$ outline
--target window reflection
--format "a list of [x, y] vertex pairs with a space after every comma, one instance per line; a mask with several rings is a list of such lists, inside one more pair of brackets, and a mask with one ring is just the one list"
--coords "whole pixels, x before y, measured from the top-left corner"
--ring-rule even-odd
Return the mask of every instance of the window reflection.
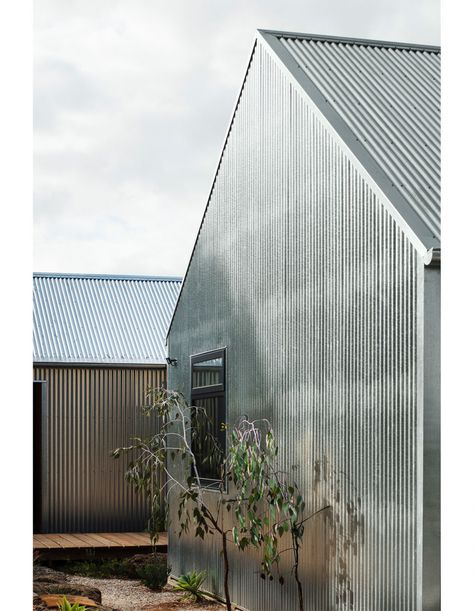
[[211, 359], [193, 363], [192, 376], [192, 388], [198, 388], [220, 384], [223, 384], [223, 357]]
[[221, 468], [226, 449], [226, 413], [225, 390], [225, 349], [221, 349], [191, 357], [191, 376], [192, 386], [191, 393], [192, 413], [191, 442], [202, 484], [211, 488], [218, 485], [222, 478]]

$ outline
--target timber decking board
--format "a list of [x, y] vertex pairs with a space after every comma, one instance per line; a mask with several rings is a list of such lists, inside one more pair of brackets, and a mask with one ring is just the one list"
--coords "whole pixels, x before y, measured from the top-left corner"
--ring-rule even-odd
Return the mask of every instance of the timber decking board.
[[[152, 547], [148, 533], [139, 532], [141, 533], [59, 533], [37, 534], [33, 534], [33, 549], [62, 549], [69, 550], [81, 548], [125, 548]], [[168, 540], [167, 533], [161, 533], [158, 542], [158, 546], [167, 546]]]
[[117, 546], [114, 542], [107, 538], [104, 534], [100, 535], [96, 533], [81, 533], [77, 535], [83, 540], [87, 542], [91, 545], [95, 547], [95, 546], [106, 547], [115, 547]]
[[129, 539], [136, 542], [139, 545], [149, 545], [151, 544], [149, 534], [147, 533], [132, 533], [128, 532], [126, 533], [122, 533]]
[[132, 546], [136, 546], [151, 545], [149, 537], [146, 537], [146, 540], [142, 540], [139, 542], [130, 537], [125, 533], [108, 533], [107, 539], [108, 538], [116, 542], [123, 547]]
[[53, 548], [61, 548], [62, 546], [56, 542], [53, 538], [51, 538], [47, 535], [34, 535], [34, 541], [33, 539], [34, 543], [36, 538], [39, 542], [44, 544], [48, 549]]
[[74, 534], [58, 534], [54, 536], [58, 539], [57, 540], [62, 546], [62, 547], [68, 549], [71, 545], [74, 547], [82, 547], [86, 548], [91, 546], [87, 542], [81, 541], [81, 539]]

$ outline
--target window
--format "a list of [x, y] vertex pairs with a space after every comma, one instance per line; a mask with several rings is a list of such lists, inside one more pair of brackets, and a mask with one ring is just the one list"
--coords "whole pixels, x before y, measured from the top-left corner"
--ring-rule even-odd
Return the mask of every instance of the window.
[[226, 427], [225, 384], [225, 349], [220, 349], [191, 357], [191, 403], [193, 407], [192, 416], [192, 449], [195, 454], [201, 479], [204, 486], [212, 487], [221, 477], [220, 469], [226, 449]]

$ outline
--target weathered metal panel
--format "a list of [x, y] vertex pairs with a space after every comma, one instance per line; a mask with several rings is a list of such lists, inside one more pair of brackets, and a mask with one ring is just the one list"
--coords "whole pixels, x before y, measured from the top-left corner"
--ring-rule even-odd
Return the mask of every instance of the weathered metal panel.
[[[317, 108], [305, 99], [261, 43], [257, 43], [169, 334], [169, 355], [179, 361], [169, 372], [169, 385], [190, 396], [189, 356], [223, 346], [227, 348], [227, 405], [230, 424], [244, 412], [253, 418], [268, 417], [274, 424], [280, 445], [281, 466], [295, 474], [311, 512], [329, 504], [338, 526], [337, 535], [328, 515], [310, 519], [306, 526], [301, 570], [308, 610], [325, 611], [335, 608], [351, 608], [361, 611], [419, 611], [422, 575], [419, 473], [420, 405], [420, 356], [423, 346], [423, 329], [419, 319], [418, 301], [422, 295], [419, 254], [363, 177], [357, 172], [337, 138], [323, 125]], [[293, 610], [297, 608], [295, 586], [290, 578], [284, 587], [258, 578], [258, 557], [247, 549], [245, 554], [231, 551], [233, 600], [253, 611]], [[169, 557], [174, 576], [194, 568], [208, 571], [208, 587], [222, 591], [222, 565], [217, 541], [175, 536], [176, 521], [170, 527]], [[291, 563], [287, 556], [282, 568], [288, 573]]]
[[160, 386], [166, 382], [166, 368], [134, 368], [54, 366], [34, 366], [34, 380], [46, 381], [47, 387], [46, 410], [44, 416], [45, 480], [43, 484], [43, 532], [88, 532], [139, 531], [145, 528], [149, 513], [147, 505], [125, 480], [124, 475], [128, 460], [125, 456], [114, 460], [109, 453], [117, 447], [129, 445], [132, 436], [150, 436], [157, 430], [157, 418], [143, 416], [138, 408], [145, 403], [146, 388]]
[[410, 205], [426, 223], [436, 237], [440, 239], [440, 51], [436, 48], [372, 45], [368, 42], [348, 43], [275, 33], [276, 37], [323, 93], [327, 103], [334, 107], [358, 139], [391, 179], [396, 187], [405, 197]]
[[172, 277], [110, 276], [74, 274], [37, 274], [33, 276], [34, 293], [33, 336], [33, 362], [68, 363], [144, 364], [164, 364], [166, 355], [165, 338], [181, 284], [181, 279]]

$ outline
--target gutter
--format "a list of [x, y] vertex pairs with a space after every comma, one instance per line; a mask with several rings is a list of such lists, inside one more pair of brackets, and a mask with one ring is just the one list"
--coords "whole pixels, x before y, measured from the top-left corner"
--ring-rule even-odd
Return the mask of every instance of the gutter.
[[427, 251], [425, 256], [423, 257], [423, 261], [425, 266], [431, 268], [441, 268], [441, 248], [432, 248]]

